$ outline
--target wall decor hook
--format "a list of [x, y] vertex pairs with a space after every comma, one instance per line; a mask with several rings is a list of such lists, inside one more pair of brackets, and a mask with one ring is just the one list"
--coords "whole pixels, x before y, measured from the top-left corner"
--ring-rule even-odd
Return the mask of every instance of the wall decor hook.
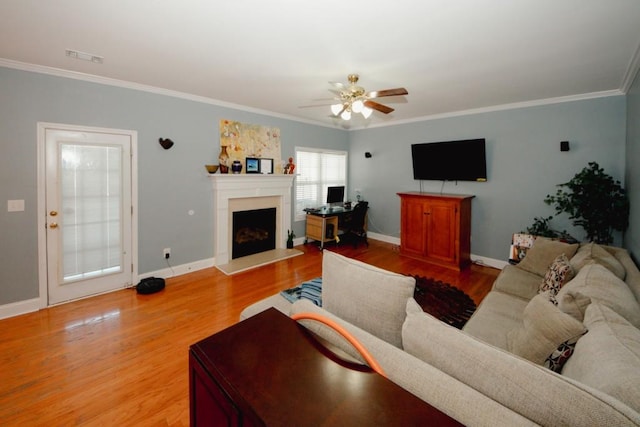
[[160, 138], [159, 137], [159, 142], [162, 147], [166, 150], [170, 149], [174, 144], [174, 143], [171, 139], [167, 138], [166, 139]]

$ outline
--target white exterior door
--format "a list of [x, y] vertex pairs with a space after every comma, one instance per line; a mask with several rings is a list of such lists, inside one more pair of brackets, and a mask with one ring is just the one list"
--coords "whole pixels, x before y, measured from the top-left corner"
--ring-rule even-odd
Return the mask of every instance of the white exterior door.
[[39, 138], [43, 139], [45, 170], [45, 216], [44, 223], [46, 242], [46, 268], [48, 305], [54, 304], [122, 288], [131, 285], [133, 277], [132, 202], [132, 145], [135, 134], [121, 131], [97, 130], [72, 126], [45, 124], [39, 130]]

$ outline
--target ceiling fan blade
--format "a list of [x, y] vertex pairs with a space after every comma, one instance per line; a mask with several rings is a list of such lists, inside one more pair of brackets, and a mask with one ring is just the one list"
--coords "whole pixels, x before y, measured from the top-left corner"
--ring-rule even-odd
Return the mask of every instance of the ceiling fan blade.
[[329, 81], [329, 84], [336, 87], [341, 90], [347, 89], [346, 88], [347, 86], [342, 83], [338, 82]]
[[365, 106], [383, 113], [388, 114], [394, 111], [394, 109], [385, 105], [369, 100], [363, 101]]
[[408, 91], [404, 88], [396, 88], [394, 89], [389, 89], [377, 91], [372, 91], [366, 95], [370, 98], [376, 98], [390, 96], [407, 95]]

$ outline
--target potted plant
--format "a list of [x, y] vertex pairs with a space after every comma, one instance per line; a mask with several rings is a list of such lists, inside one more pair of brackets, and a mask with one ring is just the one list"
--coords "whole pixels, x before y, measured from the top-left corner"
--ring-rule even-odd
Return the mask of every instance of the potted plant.
[[596, 162], [591, 162], [583, 170], [579, 172], [569, 181], [559, 185], [555, 195], [547, 195], [544, 201], [549, 205], [554, 205], [556, 214], [567, 213], [573, 225], [582, 227], [586, 232], [587, 240], [603, 244], [613, 243], [612, 230], [624, 231], [628, 227], [629, 203], [625, 190], [621, 187], [620, 183], [604, 172]]
[[561, 231], [552, 228], [550, 222], [553, 218], [553, 215], [545, 218], [540, 217], [535, 217], [532, 225], [526, 228], [526, 233], [531, 235], [545, 237], [549, 238], [556, 239], [570, 243], [577, 243], [578, 241], [565, 230]]
[[294, 230], [288, 230], [287, 233], [287, 238], [286, 247], [289, 249], [293, 248], [293, 239], [296, 237], [293, 231]]

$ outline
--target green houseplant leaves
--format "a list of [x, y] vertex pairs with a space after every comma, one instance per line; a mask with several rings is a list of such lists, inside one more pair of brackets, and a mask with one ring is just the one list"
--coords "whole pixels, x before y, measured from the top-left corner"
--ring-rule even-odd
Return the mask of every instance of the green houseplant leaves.
[[613, 243], [612, 230], [624, 231], [628, 227], [629, 203], [625, 190], [621, 187], [620, 182], [615, 180], [609, 175], [595, 162], [589, 162], [587, 167], [578, 173], [569, 181], [559, 185], [555, 195], [547, 195], [544, 201], [549, 205], [554, 205], [556, 214], [567, 213], [572, 221], [573, 225], [582, 227], [586, 232], [588, 241], [604, 244]]

